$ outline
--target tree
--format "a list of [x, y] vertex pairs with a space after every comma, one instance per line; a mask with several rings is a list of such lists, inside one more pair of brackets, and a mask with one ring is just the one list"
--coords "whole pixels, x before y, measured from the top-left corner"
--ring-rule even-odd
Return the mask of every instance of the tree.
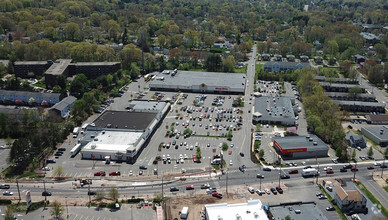
[[83, 96], [84, 93], [88, 91], [89, 86], [89, 82], [87, 78], [84, 74], [78, 74], [71, 83], [70, 86], [70, 93], [74, 95], [79, 98]]
[[96, 191], [95, 200], [100, 202], [101, 201], [105, 198], [105, 192], [101, 189]]
[[339, 47], [336, 41], [334, 40], [330, 40], [328, 43], [328, 51], [330, 55], [335, 56], [338, 54], [339, 48]]
[[62, 166], [60, 166], [56, 167], [53, 171], [53, 173], [52, 173], [54, 177], [61, 177], [65, 175], [65, 172]]
[[78, 38], [77, 34], [79, 33], [80, 29], [78, 24], [73, 22], [66, 24], [65, 28], [64, 29], [64, 30], [66, 34], [67, 39], [71, 39], [69, 40], [74, 41], [77, 36]]
[[229, 129], [227, 136], [227, 140], [231, 141], [233, 136], [232, 131], [232, 129]]
[[265, 153], [263, 149], [260, 149], [259, 153], [259, 157], [261, 160], [264, 156], [264, 152]]
[[200, 161], [202, 157], [201, 153], [201, 149], [198, 145], [196, 152], [196, 157], [198, 161]]
[[229, 146], [228, 145], [227, 143], [223, 142], [222, 145], [222, 149], [223, 151], [227, 151]]
[[13, 209], [11, 206], [7, 206], [6, 211], [5, 209], [5, 213], [4, 220], [14, 220]]
[[221, 58], [219, 54], [212, 54], [208, 56], [205, 62], [205, 66], [207, 70], [207, 71], [212, 72], [216, 72], [221, 71], [222, 63], [222, 62]]
[[50, 212], [51, 215], [57, 218], [60, 218], [62, 216], [64, 209], [62, 205], [58, 201], [54, 201], [52, 204], [52, 208]]
[[370, 146], [367, 152], [367, 154], [370, 158], [371, 157], [374, 155], [373, 149], [372, 145], [371, 148]]
[[225, 72], [234, 72], [235, 61], [234, 56], [228, 56], [227, 58], [223, 60], [222, 65], [224, 73]]
[[387, 47], [383, 44], [379, 43], [380, 44], [377, 44], [374, 46], [377, 54], [382, 60], [385, 60], [387, 56], [388, 51]]
[[120, 195], [119, 194], [118, 190], [116, 188], [112, 188], [111, 190], [110, 188], [109, 195], [109, 196], [112, 200], [117, 201]]
[[356, 157], [356, 149], [353, 149], [351, 157], [353, 161]]
[[135, 64], [137, 63], [131, 63], [130, 67], [129, 74], [132, 80], [137, 79], [140, 74], [140, 68]]
[[285, 218], [285, 220], [293, 220], [291, 216], [289, 215], [288, 214]]
[[361, 87], [357, 86], [355, 86], [351, 88], [348, 90], [348, 92], [351, 97], [355, 97], [360, 94], [362, 93], [362, 91]]

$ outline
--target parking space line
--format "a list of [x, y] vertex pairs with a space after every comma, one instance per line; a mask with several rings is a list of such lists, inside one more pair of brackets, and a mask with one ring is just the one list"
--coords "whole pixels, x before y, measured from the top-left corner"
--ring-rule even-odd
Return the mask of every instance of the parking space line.
[[81, 215], [79, 220], [83, 220], [81, 219], [85, 216], [82, 215], [82, 217]]
[[78, 215], [77, 213], [76, 215], [75, 215], [73, 220], [76, 220]]

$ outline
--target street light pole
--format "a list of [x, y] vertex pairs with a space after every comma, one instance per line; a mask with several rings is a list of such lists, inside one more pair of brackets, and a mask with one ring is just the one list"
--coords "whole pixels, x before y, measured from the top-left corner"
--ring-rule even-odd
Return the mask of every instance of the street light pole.
[[385, 159], [386, 155], [384, 155], [384, 159], [383, 163], [381, 167], [381, 178], [383, 178], [383, 172], [385, 164]]
[[67, 202], [67, 197], [65, 197], [66, 206], [67, 216], [67, 220], [69, 217], [68, 209]]
[[280, 167], [279, 172], [279, 186], [280, 188], [281, 174], [281, 157], [278, 158], [280, 163], [279, 162]]
[[45, 179], [43, 179], [44, 188], [45, 198], [45, 206], [47, 203], [47, 196], [45, 184]]
[[354, 176], [353, 181], [355, 181], [355, 179], [357, 168], [357, 160], [355, 163], [355, 167], [354, 172], [353, 170]]

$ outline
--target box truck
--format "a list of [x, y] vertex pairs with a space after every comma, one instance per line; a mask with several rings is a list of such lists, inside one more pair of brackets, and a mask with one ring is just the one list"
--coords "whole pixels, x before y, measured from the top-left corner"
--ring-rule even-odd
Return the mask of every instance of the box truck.
[[303, 177], [313, 177], [320, 174], [319, 173], [315, 168], [309, 168], [307, 169], [303, 169], [302, 174]]

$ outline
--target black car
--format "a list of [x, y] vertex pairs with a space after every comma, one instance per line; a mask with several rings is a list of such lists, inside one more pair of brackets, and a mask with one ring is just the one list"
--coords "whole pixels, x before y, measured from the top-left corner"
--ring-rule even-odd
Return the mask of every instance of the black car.
[[66, 148], [62, 148], [64, 147], [60, 148], [59, 147], [58, 151], [66, 151]]
[[54, 159], [47, 159], [46, 162], [49, 163], [56, 163], [56, 160]]
[[381, 164], [380, 167], [383, 168], [387, 168], [388, 166], [384, 164]]
[[175, 187], [170, 187], [170, 192], [179, 191], [179, 188]]
[[346, 165], [345, 166], [344, 164], [343, 169], [351, 169], [353, 166], [350, 164]]
[[55, 156], [62, 156], [63, 152], [59, 151], [55, 153]]
[[283, 189], [280, 187], [276, 187], [276, 190], [281, 194], [283, 194]]
[[276, 195], [277, 194], [277, 190], [274, 188], [269, 189], [273, 192], [272, 193]]
[[0, 189], [10, 189], [10, 185], [6, 184], [1, 184], [0, 187]]
[[343, 168], [342, 169], [341, 167], [340, 172], [347, 172], [347, 169]]
[[95, 195], [96, 193], [96, 191], [90, 190], [89, 192], [88, 190], [88, 195]]
[[286, 174], [282, 174], [284, 175], [281, 175], [281, 179], [290, 179], [290, 176]]
[[50, 196], [53, 194], [51, 192], [47, 191], [43, 191], [42, 194], [42, 196]]
[[334, 211], [336, 209], [334, 207], [330, 206], [325, 209], [328, 211]]
[[239, 169], [241, 172], [245, 172], [245, 170], [244, 166], [240, 166]]
[[263, 171], [271, 171], [271, 168], [267, 167], [265, 167], [264, 166]]
[[143, 169], [146, 170], [147, 168], [147, 166], [143, 165], [139, 166], [139, 169]]
[[240, 152], [240, 156], [243, 157], [244, 157], [244, 153], [242, 152]]
[[260, 174], [257, 174], [256, 177], [260, 179], [264, 179], [264, 175]]

